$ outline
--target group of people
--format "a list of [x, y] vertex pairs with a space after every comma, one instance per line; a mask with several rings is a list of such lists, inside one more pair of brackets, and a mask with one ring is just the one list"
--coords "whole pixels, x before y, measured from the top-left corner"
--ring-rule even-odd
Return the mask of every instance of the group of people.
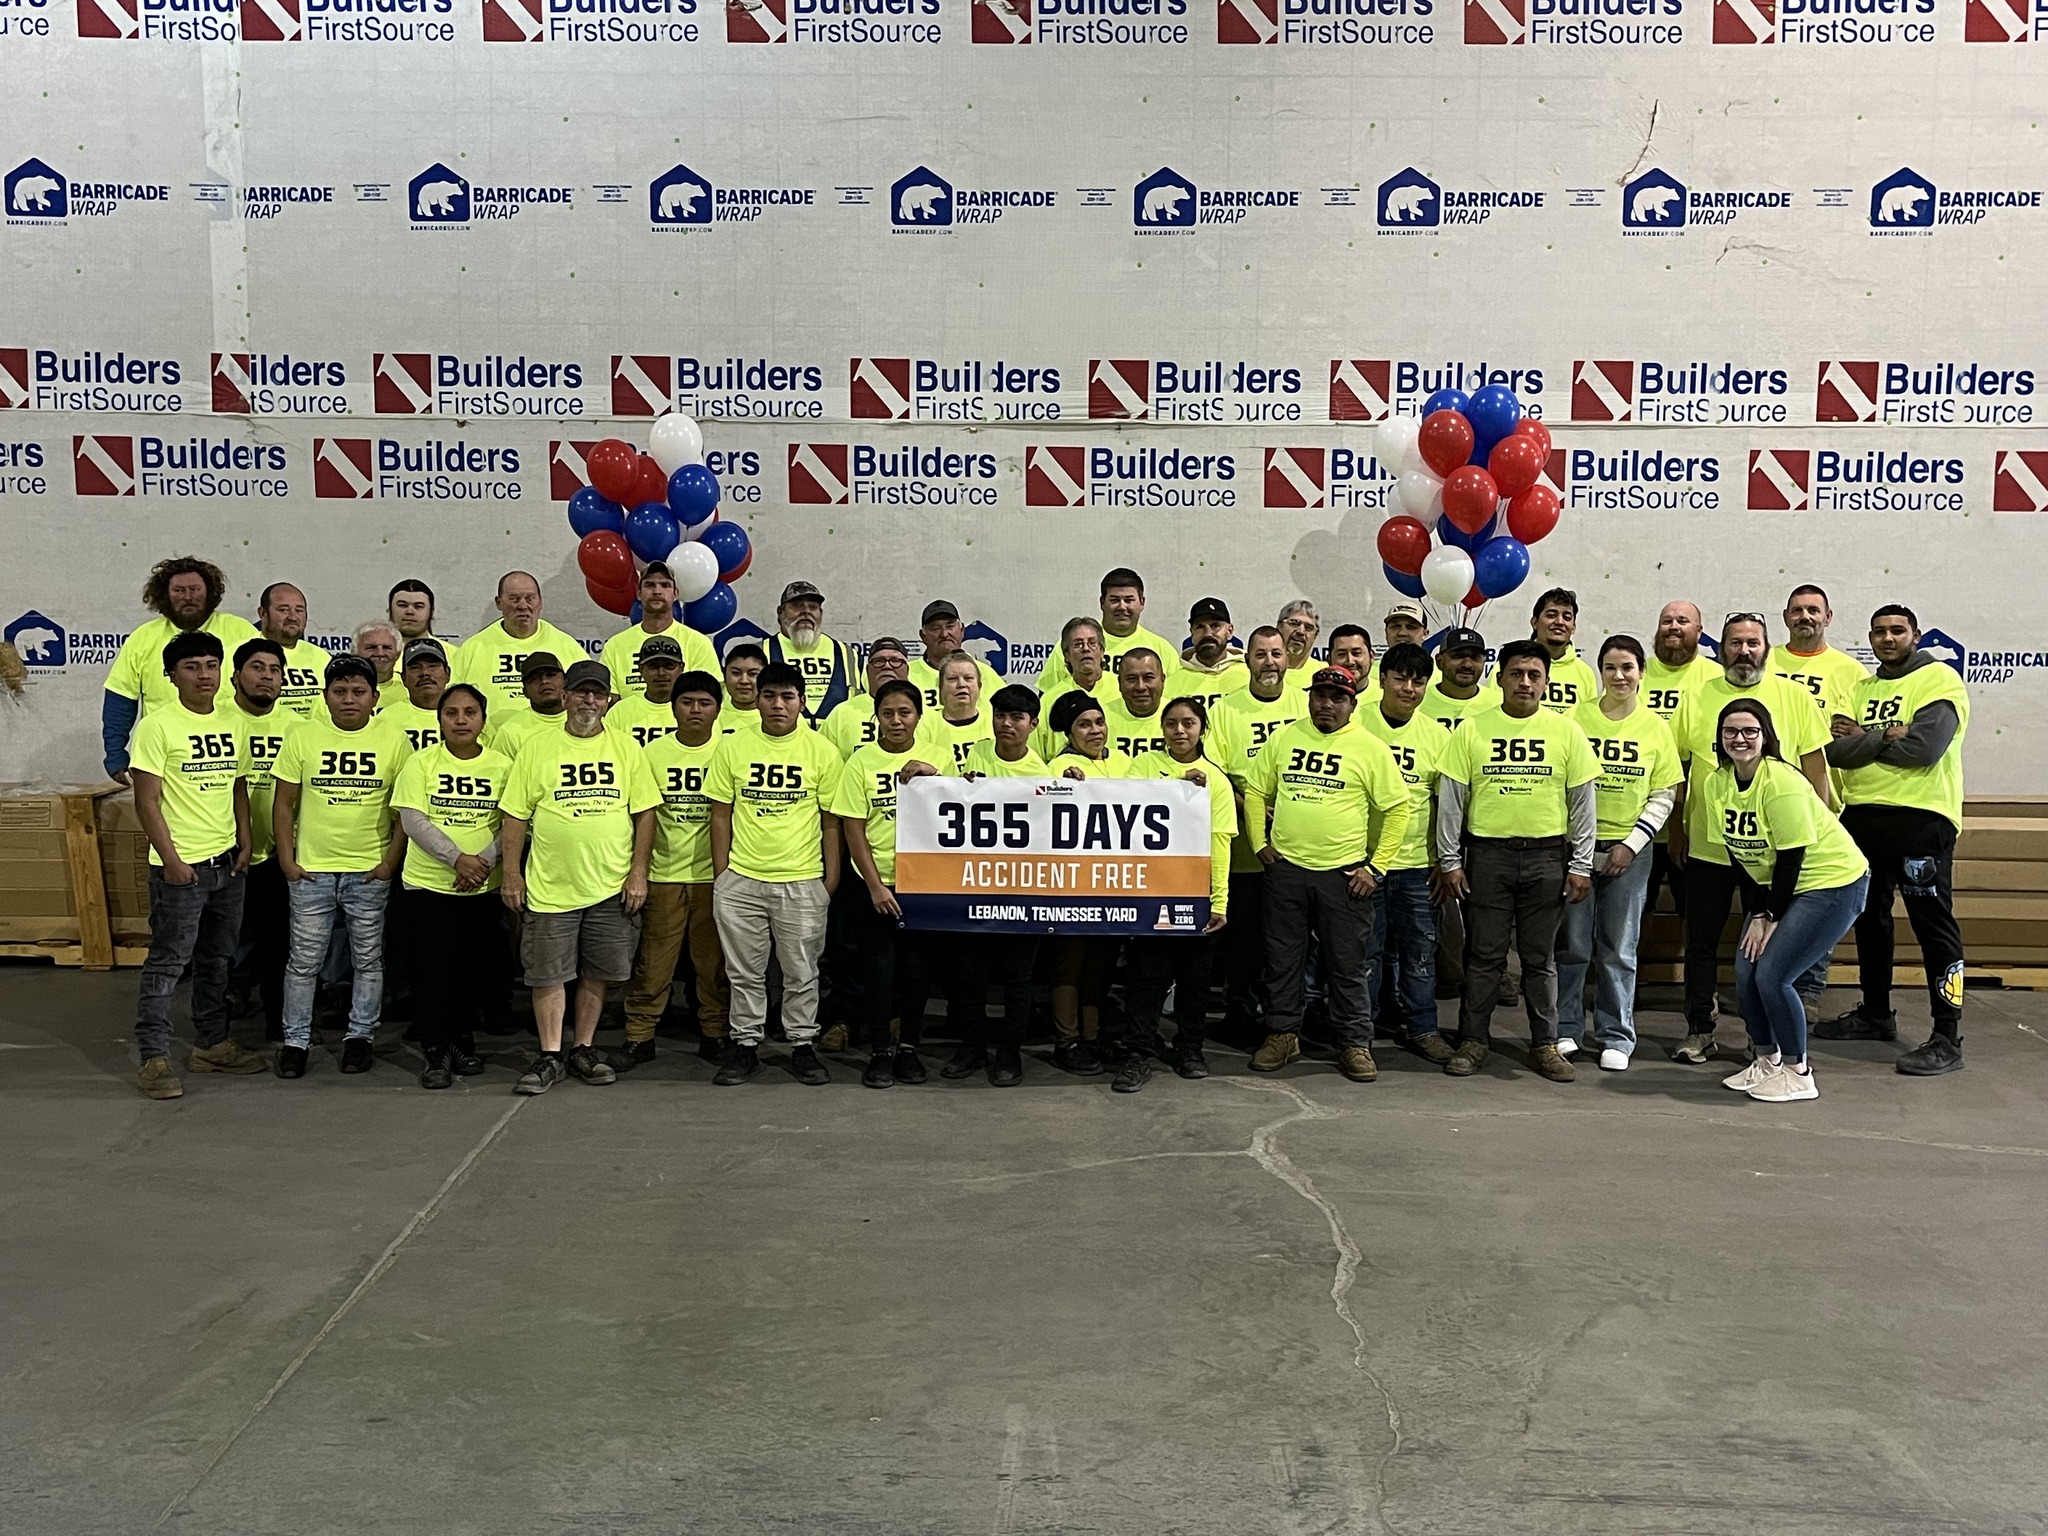
[[[1376, 1031], [1461, 1078], [1481, 1071], [1514, 954], [1537, 1076], [1566, 1083], [1582, 1050], [1621, 1072], [1634, 1052], [1637, 948], [1645, 914], [1668, 883], [1685, 926], [1685, 1063], [1715, 1058], [1724, 926], [1740, 898], [1734, 990], [1751, 1049], [1725, 1085], [1766, 1103], [1817, 1097], [1807, 1038], [1894, 1039], [1892, 903], [1902, 896], [1927, 966], [1933, 1034], [1897, 1062], [1909, 1076], [1960, 1069], [1963, 955], [1950, 891], [1969, 707], [1958, 673], [1921, 652], [1913, 611], [1887, 603], [1869, 623], [1876, 673], [1826, 642], [1832, 611], [1818, 586], [1794, 589], [1776, 646], [1763, 613], [1730, 613], [1708, 658], [1695, 604], [1667, 602], [1648, 645], [1621, 633], [1580, 654], [1575, 595], [1555, 588], [1535, 600], [1529, 632], [1495, 651], [1469, 627], [1430, 637], [1422, 608], [1397, 601], [1375, 638], [1359, 623], [1322, 628], [1306, 600], [1240, 637], [1223, 599], [1196, 601], [1180, 644], [1144, 627], [1145, 583], [1124, 567], [1102, 577], [1097, 614], [1071, 618], [1033, 687], [1007, 682], [966, 651], [958, 606], [931, 600], [914, 646], [884, 635], [857, 649], [824, 630], [824, 594], [804, 580], [782, 590], [775, 636], [724, 651], [682, 624], [672, 573], [654, 561], [639, 582], [640, 617], [593, 657], [543, 617], [539, 582], [517, 570], [498, 581], [495, 621], [457, 646], [435, 635], [433, 590], [409, 578], [340, 656], [307, 642], [307, 598], [288, 582], [263, 589], [254, 625], [221, 610], [225, 580], [210, 562], [184, 556], [157, 565], [143, 595], [156, 615], [131, 635], [108, 678], [102, 721], [107, 773], [132, 785], [151, 849], [151, 925], [136, 1032], [144, 1094], [182, 1094], [169, 1054], [173, 991], [192, 972], [193, 1072], [306, 1074], [322, 971], [346, 973], [350, 1000], [340, 1071], [369, 1071], [389, 961], [413, 990], [428, 1089], [485, 1071], [474, 1037], [509, 1012], [515, 969], [530, 989], [539, 1050], [515, 1089], [537, 1095], [569, 1076], [603, 1085], [649, 1061], [684, 962], [715, 1083], [747, 1082], [776, 1012], [796, 1079], [822, 1085], [820, 991], [867, 1053], [864, 1084], [923, 1083], [923, 1021], [934, 989], [959, 1043], [940, 1075], [1016, 1085], [1039, 980], [1049, 980], [1055, 1066], [1137, 1092], [1158, 1062], [1198, 1079], [1219, 979], [1227, 1025], [1260, 1039], [1250, 1067], [1278, 1072], [1299, 1059], [1305, 1023], [1320, 1011], [1344, 1077], [1373, 1081]], [[903, 782], [926, 776], [1183, 778], [1208, 792], [1212, 914], [1205, 933], [1130, 938], [911, 931], [896, 897], [896, 806]], [[256, 966], [275, 1061], [230, 1039], [227, 989], [238, 951]], [[1834, 946], [1854, 927], [1863, 998], [1842, 1018], [1808, 1024]], [[608, 992], [624, 986], [624, 1048], [595, 1044]], [[1439, 974], [1459, 988], [1455, 1031], [1438, 1027]]]

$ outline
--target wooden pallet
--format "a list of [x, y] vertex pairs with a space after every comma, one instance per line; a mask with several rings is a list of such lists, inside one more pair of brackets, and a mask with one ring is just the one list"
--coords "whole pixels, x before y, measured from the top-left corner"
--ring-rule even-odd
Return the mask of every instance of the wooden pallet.
[[82, 945], [53, 941], [45, 944], [15, 943], [0, 943], [0, 958], [47, 960], [60, 967], [103, 969], [141, 966], [148, 957], [148, 946], [117, 945], [112, 948], [110, 965], [87, 965]]
[[134, 947], [147, 937], [147, 871], [134, 866], [146, 855], [133, 819], [132, 798], [119, 786], [109, 783], [41, 793], [0, 793], [0, 957], [41, 958], [97, 971], [141, 963], [147, 949]]

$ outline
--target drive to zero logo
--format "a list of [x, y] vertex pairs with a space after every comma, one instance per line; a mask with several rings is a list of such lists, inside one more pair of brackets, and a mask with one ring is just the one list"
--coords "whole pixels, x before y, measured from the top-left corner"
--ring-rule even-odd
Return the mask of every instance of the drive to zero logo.
[[788, 501], [794, 505], [848, 505], [850, 498], [849, 445], [842, 443], [811, 444], [791, 443], [788, 448]]
[[1573, 362], [1570, 420], [1576, 422], [1625, 422], [1633, 419], [1634, 407], [1635, 365], [1632, 360], [1595, 360]]
[[2048, 513], [2048, 450], [2001, 450], [1996, 454], [1993, 505], [1994, 512]]
[[369, 438], [316, 438], [313, 445], [314, 491], [316, 499], [373, 499], [375, 495], [375, 478], [373, 470], [373, 444]]
[[1088, 366], [1088, 415], [1090, 419], [1147, 419], [1150, 414], [1151, 366], [1149, 360], [1115, 359], [1091, 359]]
[[1747, 506], [1750, 511], [1803, 511], [1809, 507], [1811, 451], [1786, 449], [1751, 449], [1749, 455]]

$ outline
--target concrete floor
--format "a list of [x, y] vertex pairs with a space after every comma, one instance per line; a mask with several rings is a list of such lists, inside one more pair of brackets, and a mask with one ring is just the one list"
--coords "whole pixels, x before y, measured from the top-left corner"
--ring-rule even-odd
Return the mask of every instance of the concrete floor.
[[[1927, 1082], [1895, 1077], [1883, 1047], [1825, 1048], [1818, 1103], [1766, 1108], [1647, 1047], [1632, 1072], [1548, 1086], [1502, 1052], [1486, 1077], [1461, 1083], [1398, 1055], [1375, 1086], [1349, 1086], [1321, 1063], [1253, 1079], [1231, 1053], [1206, 1084], [1161, 1077], [1133, 1100], [1035, 1064], [1025, 1087], [803, 1088], [778, 1071], [721, 1092], [684, 1052], [601, 1092], [572, 1082], [533, 1102], [510, 1095], [512, 1050], [465, 1088], [425, 1095], [395, 1039], [367, 1078], [343, 1079], [323, 1052], [308, 1080], [195, 1078], [173, 1105], [138, 1097], [127, 1052], [135, 978], [7, 966], [0, 981], [0, 1523], [8, 1532], [751, 1533], [1366, 1533], [2035, 1532], [2047, 1529], [2048, 995], [1972, 994], [1965, 1074]], [[1678, 1021], [1652, 1012], [1645, 1035], [1669, 1043]]]

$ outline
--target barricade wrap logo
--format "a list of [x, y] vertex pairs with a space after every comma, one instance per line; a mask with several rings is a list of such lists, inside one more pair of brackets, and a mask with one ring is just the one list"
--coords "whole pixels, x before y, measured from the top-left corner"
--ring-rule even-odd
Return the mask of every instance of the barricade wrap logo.
[[315, 438], [314, 443], [314, 486], [316, 499], [494, 502], [515, 501], [522, 498], [521, 452], [518, 448], [476, 445], [460, 439], [436, 439], [418, 443], [401, 442], [392, 438]]
[[997, 460], [994, 452], [953, 450], [937, 446], [879, 446], [862, 443], [791, 443], [788, 448], [788, 501], [793, 505], [873, 505], [877, 506], [992, 507], [997, 503]]
[[1790, 418], [1785, 399], [1791, 378], [1785, 368], [1720, 361], [1577, 360], [1573, 363], [1572, 422], [1646, 422], [1670, 425], [1782, 424]]
[[1391, 235], [1433, 233], [1450, 226], [1476, 226], [1487, 222], [1497, 213], [1510, 210], [1535, 210], [1545, 207], [1546, 194], [1539, 190], [1505, 190], [1470, 188], [1446, 188], [1411, 165], [1379, 185], [1376, 198], [1376, 221], [1378, 234]]
[[37, 610], [31, 609], [7, 624], [3, 632], [5, 640], [15, 648], [25, 666], [33, 669], [54, 670], [65, 667], [69, 658], [69, 637], [65, 627]]
[[31, 157], [7, 173], [4, 179], [4, 202], [7, 220], [38, 220], [61, 221], [69, 217], [70, 205], [69, 183], [66, 177], [45, 161]]
[[1997, 512], [2048, 513], [2048, 450], [1999, 450], [1996, 456], [1994, 481], [1993, 510]]
[[1864, 423], [1880, 421], [1904, 425], [1997, 425], [2030, 424], [2035, 420], [2031, 400], [2037, 382], [2031, 368], [2001, 368], [1975, 362], [1939, 361], [1924, 365], [1899, 361], [1835, 360], [1819, 364], [1816, 395], [1816, 420], [1825, 423]]
[[471, 190], [469, 181], [441, 163], [436, 163], [412, 178], [408, 185], [409, 218], [417, 225], [455, 225], [469, 223], [471, 214]]
[[710, 226], [715, 213], [711, 181], [679, 163], [649, 185], [649, 215], [651, 223], [657, 227]]
[[[1195, 453], [1172, 447], [1136, 446], [1125, 448], [1063, 444], [1027, 446], [1025, 457], [1026, 506], [1035, 507], [1201, 508], [1238, 506], [1238, 461], [1235, 453]], [[1290, 450], [1306, 454], [1324, 450]], [[1318, 489], [1327, 482], [1314, 480]]]
[[1963, 512], [1969, 477], [1962, 458], [1859, 446], [1854, 448], [1750, 449], [1747, 504], [1751, 511]]
[[898, 229], [933, 229], [950, 227], [953, 222], [954, 191], [951, 183], [926, 167], [920, 166], [897, 180], [890, 190], [891, 223]]
[[1967, 682], [1994, 685], [2009, 682], [2022, 671], [2048, 668], [2048, 651], [1984, 651], [1971, 648], [1947, 632], [1936, 628], [1923, 631], [1919, 649], [1938, 661], [1956, 670]]
[[1168, 168], [1163, 167], [1136, 185], [1133, 194], [1133, 216], [1135, 225], [1140, 231], [1194, 228], [1198, 218], [1198, 190], [1193, 182]]
[[70, 178], [41, 158], [31, 157], [8, 171], [0, 181], [0, 203], [7, 224], [24, 226], [61, 224], [73, 217], [110, 217], [139, 205], [165, 206], [169, 199], [169, 184], [126, 181], [100, 181]]
[[1686, 186], [1661, 168], [1653, 168], [1623, 185], [1621, 223], [1625, 232], [1644, 232], [1667, 233], [1686, 227], [1688, 209]]
[[1903, 234], [1950, 225], [1966, 226], [1978, 224], [1994, 212], [2041, 209], [2041, 191], [2037, 188], [1940, 189], [1932, 179], [1904, 166], [1871, 188], [1868, 222], [1874, 235]]

